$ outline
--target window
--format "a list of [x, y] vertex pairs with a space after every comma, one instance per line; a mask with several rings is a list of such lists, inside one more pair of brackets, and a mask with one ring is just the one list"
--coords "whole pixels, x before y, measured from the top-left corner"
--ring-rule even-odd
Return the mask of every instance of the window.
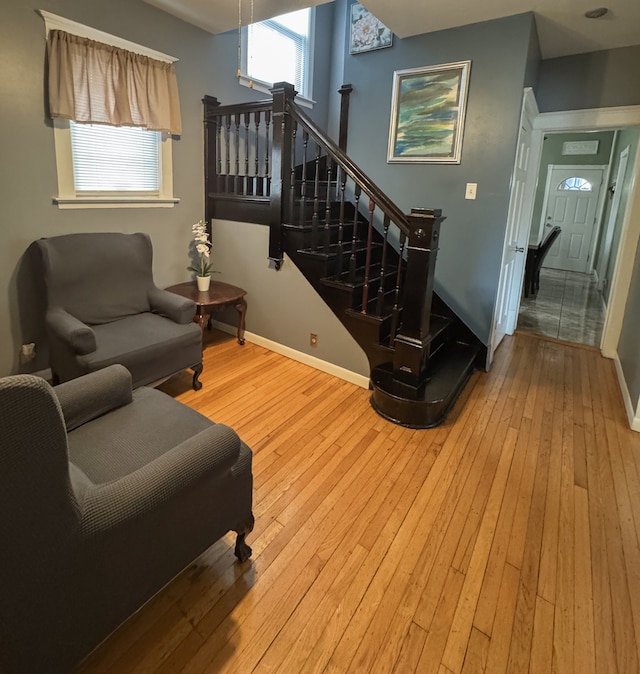
[[575, 177], [571, 177], [566, 179], [561, 182], [557, 189], [565, 191], [592, 191], [592, 184], [587, 180], [583, 178]]
[[[55, 60], [49, 59], [49, 105], [54, 127], [54, 137], [58, 183], [58, 196], [53, 200], [61, 208], [94, 208], [171, 207], [180, 200], [173, 197], [172, 154], [172, 133], [179, 134], [181, 129], [177, 88], [168, 80], [175, 79], [173, 68], [174, 58], [48, 13], [41, 11], [47, 29], [49, 54], [55, 53]], [[117, 65], [126, 72], [136, 66], [158, 85], [155, 90], [170, 91], [171, 98], [151, 98], [129, 88], [129, 77], [124, 90], [120, 71], [110, 66], [112, 60], [108, 57], [114, 49], [122, 53]], [[105, 103], [119, 95], [118, 118], [113, 120], [113, 107]], [[51, 88], [51, 62], [56, 64], [53, 77], [56, 87]], [[84, 66], [90, 62], [94, 70]]]
[[301, 98], [311, 100], [311, 68], [313, 9], [307, 8], [249, 25], [243, 32], [242, 69], [241, 83], [253, 85], [260, 90], [271, 87], [275, 82], [285, 81], [293, 84]]
[[157, 131], [150, 131], [136, 127], [118, 127], [75, 123], [64, 120], [54, 120], [54, 138], [58, 179], [58, 196], [53, 199], [61, 209], [94, 208], [173, 207], [180, 200], [173, 197], [173, 185], [171, 136]]
[[74, 187], [77, 193], [116, 192], [135, 192], [151, 196], [159, 194], [161, 183], [161, 171], [160, 132], [147, 130], [135, 127], [114, 127], [70, 122], [71, 143], [73, 162]]

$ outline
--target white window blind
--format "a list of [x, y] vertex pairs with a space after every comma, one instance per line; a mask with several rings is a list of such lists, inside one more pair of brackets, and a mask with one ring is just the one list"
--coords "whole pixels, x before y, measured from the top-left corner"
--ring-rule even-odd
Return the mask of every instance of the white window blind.
[[303, 96], [307, 96], [309, 92], [311, 15], [311, 10], [307, 8], [276, 17], [271, 19], [250, 25], [247, 32], [246, 72], [248, 77], [270, 84], [282, 81], [292, 83], [297, 91]]
[[159, 194], [161, 183], [161, 153], [160, 149], [161, 133], [136, 127], [117, 127], [70, 122], [74, 182], [75, 190], [79, 192], [131, 192], [151, 194]]

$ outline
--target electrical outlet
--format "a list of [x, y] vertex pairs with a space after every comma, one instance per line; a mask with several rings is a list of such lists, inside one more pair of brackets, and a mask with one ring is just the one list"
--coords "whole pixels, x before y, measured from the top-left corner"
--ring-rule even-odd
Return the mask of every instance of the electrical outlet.
[[310, 346], [314, 347], [317, 346], [318, 342], [318, 335], [313, 333], [310, 333]]
[[466, 183], [465, 199], [474, 200], [476, 199], [477, 189], [477, 183]]

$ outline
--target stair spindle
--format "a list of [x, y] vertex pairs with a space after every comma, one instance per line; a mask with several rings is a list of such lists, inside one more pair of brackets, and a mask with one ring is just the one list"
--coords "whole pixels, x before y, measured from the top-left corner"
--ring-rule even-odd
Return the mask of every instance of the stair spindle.
[[265, 114], [265, 179], [265, 194], [270, 195], [270, 146], [269, 136], [271, 125], [271, 111], [266, 109]]
[[372, 240], [373, 236], [373, 224], [375, 207], [375, 203], [371, 197], [369, 200], [369, 214], [366, 252], [365, 267], [365, 273], [362, 300], [362, 313], [366, 314], [369, 297], [370, 271], [371, 265]]
[[253, 193], [254, 195], [259, 196], [263, 194], [262, 184], [260, 184], [259, 173], [259, 132], [261, 121], [261, 114], [259, 110], [254, 113], [255, 133], [255, 181]]
[[222, 191], [222, 145], [221, 147], [223, 132], [221, 118], [216, 115], [215, 120], [215, 132], [214, 130], [216, 141], [216, 155], [215, 159], [216, 163], [216, 175], [215, 186], [216, 192]]
[[238, 194], [240, 189], [239, 187], [240, 183], [240, 126], [241, 116], [239, 112], [234, 115], [236, 116], [234, 120], [235, 128], [235, 166], [234, 189], [234, 194]]
[[319, 170], [321, 154], [321, 146], [316, 142], [315, 172], [314, 183], [314, 197], [312, 221], [312, 248], [317, 250], [318, 244], [318, 223], [319, 215], [318, 217], [319, 205]]
[[245, 159], [244, 163], [243, 192], [245, 196], [250, 195], [249, 159], [249, 139], [250, 113], [246, 111], [244, 115], [245, 139]]
[[361, 187], [356, 182], [354, 194], [354, 202], [355, 200], [354, 210], [351, 253], [349, 263], [349, 281], [353, 286], [355, 283], [356, 272], [357, 264], [356, 252], [357, 250], [359, 207], [359, 203], [361, 192]]
[[376, 315], [381, 317], [383, 309], [385, 291], [384, 287], [386, 268], [388, 241], [388, 235], [390, 224], [390, 219], [385, 214], [383, 223], [384, 231], [383, 242], [382, 257], [380, 269], [380, 283], [378, 289], [376, 305]]
[[232, 116], [230, 114], [226, 115], [225, 134], [225, 187], [224, 192], [229, 193], [231, 173], [230, 147], [231, 127], [231, 122]]
[[309, 134], [305, 129], [303, 132], [303, 145], [302, 168], [300, 195], [300, 213], [299, 224], [303, 225], [306, 219], [306, 207], [307, 185], [307, 154], [309, 138]]
[[337, 275], [341, 274], [343, 270], [344, 236], [344, 222], [345, 200], [346, 174], [345, 170], [341, 170], [340, 175], [340, 184], [339, 182], [340, 195], [339, 199], [340, 203], [339, 217], [338, 236], [338, 248], [337, 271]]
[[291, 136], [292, 136], [291, 148], [290, 171], [288, 212], [287, 217], [287, 221], [289, 224], [293, 224], [294, 216], [295, 190], [295, 164], [297, 131], [298, 125], [295, 119], [292, 124]]
[[399, 322], [401, 310], [400, 303], [400, 299], [402, 276], [402, 272], [404, 257], [404, 253], [406, 242], [406, 235], [401, 229], [399, 241], [400, 245], [399, 250], [399, 255], [394, 294], [394, 304], [392, 310], [392, 316], [390, 332], [390, 340], [389, 345], [392, 346], [399, 327]]
[[327, 255], [330, 250], [330, 238], [331, 234], [330, 230], [331, 218], [331, 180], [333, 167], [331, 157], [327, 155], [326, 159], [327, 161], [327, 183], [325, 199], [325, 214], [324, 237], [324, 251]]

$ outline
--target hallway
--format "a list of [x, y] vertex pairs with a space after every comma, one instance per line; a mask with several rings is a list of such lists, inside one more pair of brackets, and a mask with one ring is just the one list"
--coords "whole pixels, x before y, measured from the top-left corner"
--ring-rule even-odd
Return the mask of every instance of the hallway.
[[518, 330], [591, 346], [599, 346], [604, 322], [604, 308], [601, 294], [597, 289], [593, 276], [585, 274], [542, 268], [540, 275], [540, 286], [537, 295], [522, 299], [517, 327]]

